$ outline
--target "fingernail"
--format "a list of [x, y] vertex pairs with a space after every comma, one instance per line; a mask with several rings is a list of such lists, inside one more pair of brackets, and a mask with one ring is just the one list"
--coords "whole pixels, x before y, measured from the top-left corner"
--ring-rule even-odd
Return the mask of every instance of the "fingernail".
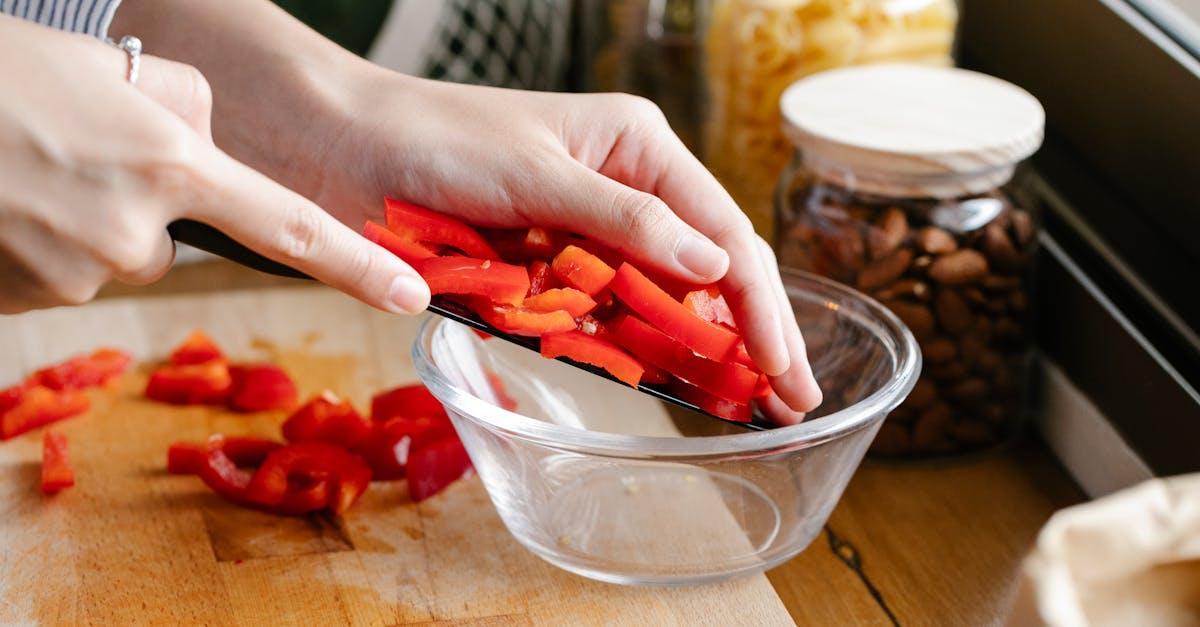
[[414, 314], [422, 312], [428, 307], [431, 296], [428, 286], [419, 276], [407, 274], [401, 274], [394, 279], [389, 289], [388, 298], [389, 302], [396, 313], [403, 313]]
[[726, 252], [708, 240], [689, 233], [680, 243], [676, 251], [676, 259], [683, 267], [702, 278], [714, 281], [724, 276], [728, 266], [729, 260]]

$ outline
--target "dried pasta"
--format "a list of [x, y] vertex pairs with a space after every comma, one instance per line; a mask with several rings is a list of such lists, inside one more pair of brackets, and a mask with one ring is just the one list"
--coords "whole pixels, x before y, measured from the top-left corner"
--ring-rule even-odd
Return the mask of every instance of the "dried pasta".
[[769, 234], [773, 221], [773, 199], [775, 183], [788, 161], [793, 150], [782, 133], [778, 102], [783, 91], [794, 81], [820, 71], [848, 65], [898, 61], [949, 65], [958, 13], [954, 0], [714, 0], [705, 42], [705, 70], [709, 93], [708, 114], [704, 130], [705, 160], [754, 222], [760, 233]]

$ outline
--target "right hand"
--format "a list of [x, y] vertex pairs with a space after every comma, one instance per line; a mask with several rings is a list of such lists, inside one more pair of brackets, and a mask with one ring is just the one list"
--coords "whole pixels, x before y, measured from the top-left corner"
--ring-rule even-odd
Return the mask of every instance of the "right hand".
[[170, 268], [175, 249], [165, 227], [178, 218], [190, 218], [213, 225], [261, 254], [306, 273], [369, 304], [388, 311], [414, 313], [426, 308], [430, 292], [418, 274], [384, 249], [374, 246], [311, 202], [228, 156], [213, 145], [209, 129], [212, 96], [205, 78], [192, 67], [144, 55], [137, 87], [128, 84], [126, 53], [88, 37], [62, 33], [0, 15], [0, 84], [7, 87], [0, 101], [0, 314], [88, 301], [111, 278], [137, 284], [155, 281]]

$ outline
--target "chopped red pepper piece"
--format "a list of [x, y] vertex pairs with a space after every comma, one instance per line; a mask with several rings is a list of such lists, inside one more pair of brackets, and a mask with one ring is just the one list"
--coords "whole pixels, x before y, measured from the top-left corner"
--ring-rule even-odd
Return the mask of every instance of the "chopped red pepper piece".
[[[86, 411], [91, 403], [82, 391], [70, 389], [58, 391], [39, 385], [24, 387], [16, 402], [7, 399], [3, 402], [11, 405], [0, 413], [0, 439], [6, 440], [44, 425], [80, 414]], [[11, 396], [12, 392], [6, 392], [5, 397]]]
[[590, 296], [595, 296], [608, 286], [615, 274], [614, 270], [597, 256], [575, 245], [568, 245], [554, 259], [551, 265], [552, 270], [557, 277], [566, 285], [584, 292]]
[[398, 417], [381, 422], [374, 423], [371, 434], [355, 448], [355, 452], [359, 453], [370, 468], [374, 479], [382, 481], [401, 479], [405, 477], [405, 469], [411, 452], [418, 444], [442, 438], [456, 436], [453, 427], [446, 416], [421, 416], [412, 418]]
[[722, 398], [744, 404], [751, 399], [759, 379], [758, 373], [736, 363], [714, 361], [698, 355], [680, 342], [634, 316], [624, 315], [609, 326], [616, 342], [638, 358], [665, 370], [677, 377]]
[[274, 512], [287, 515], [301, 515], [321, 510], [329, 506], [331, 497], [330, 481], [322, 477], [289, 477], [288, 489], [280, 503], [270, 510]]
[[386, 249], [409, 264], [425, 259], [434, 257], [435, 253], [425, 246], [417, 242], [406, 239], [383, 226], [371, 221], [366, 221], [362, 233], [366, 239]]
[[168, 362], [173, 365], [188, 365], [205, 363], [218, 360], [224, 360], [224, 354], [210, 337], [201, 330], [196, 330], [178, 347], [169, 355]]
[[298, 391], [293, 381], [282, 368], [273, 364], [252, 364], [231, 367], [232, 389], [229, 399], [230, 408], [240, 412], [253, 412], [294, 408], [298, 401]]
[[70, 359], [62, 363], [39, 370], [32, 377], [33, 381], [55, 390], [78, 389], [106, 385], [122, 375], [127, 369], [132, 359], [126, 352], [110, 348], [102, 348], [89, 355], [81, 355]]
[[500, 330], [510, 334], [536, 337], [544, 334], [568, 331], [576, 328], [575, 319], [568, 312], [560, 310], [543, 313], [528, 310], [523, 308], [476, 301], [474, 308], [484, 322]]
[[659, 385], [668, 383], [671, 379], [670, 374], [665, 370], [644, 361], [640, 361], [644, 371], [641, 382], [645, 384]]
[[745, 346], [744, 341], [739, 341], [735, 346], [733, 351], [730, 356], [731, 361], [739, 363], [752, 369], [757, 369], [756, 365], [750, 356]]
[[[269, 439], [249, 436], [222, 436], [222, 450], [236, 466], [243, 468], [260, 466], [269, 453], [283, 446], [283, 444]], [[199, 470], [206, 462], [208, 451], [208, 443], [176, 442], [169, 445], [167, 471], [171, 474], [198, 474]]]
[[69, 461], [68, 450], [68, 444], [66, 436], [58, 432], [46, 431], [43, 438], [41, 489], [44, 494], [53, 494], [75, 485], [75, 476]]
[[482, 231], [482, 235], [498, 252], [501, 258], [507, 261], [521, 263], [533, 260], [549, 260], [558, 252], [561, 234], [549, 229], [538, 227], [533, 227], [528, 229], [520, 229], [486, 230]]
[[351, 449], [368, 436], [371, 430], [371, 422], [359, 414], [348, 400], [340, 399], [327, 389], [320, 395], [312, 399], [293, 413], [282, 426], [282, 434], [289, 442], [321, 441], [342, 446]]
[[495, 302], [516, 306], [521, 304], [530, 288], [530, 279], [526, 268], [498, 261], [451, 256], [427, 259], [415, 263], [414, 267], [428, 283], [432, 294], [451, 294], [483, 296]]
[[526, 310], [537, 312], [548, 313], [562, 310], [567, 312], [571, 317], [576, 318], [583, 316], [593, 310], [597, 304], [588, 294], [573, 288], [557, 288], [544, 291], [537, 295], [527, 297], [522, 306]]
[[233, 381], [228, 365], [222, 361], [207, 361], [209, 362], [181, 365], [168, 365], [160, 367], [152, 372], [148, 381], [145, 394], [150, 399], [162, 402], [185, 405], [202, 404], [222, 404], [226, 402], [232, 389]]
[[470, 256], [485, 259], [499, 259], [497, 253], [477, 231], [455, 218], [401, 200], [386, 198], [386, 222], [389, 229], [400, 236], [413, 241], [446, 246], [459, 250]]
[[737, 329], [731, 310], [717, 287], [709, 287], [708, 288], [689, 292], [683, 299], [683, 305], [702, 319], [710, 322], [722, 324], [733, 329]]
[[249, 471], [239, 468], [231, 458], [224, 451], [225, 438], [219, 434], [209, 438], [205, 445], [206, 453], [203, 463], [195, 474], [212, 490], [224, 498], [234, 503], [244, 505], [253, 505], [252, 501], [248, 498], [248, 489], [253, 475]]
[[634, 387], [638, 386], [644, 370], [639, 361], [612, 343], [576, 330], [542, 336], [541, 342], [541, 354], [548, 358], [566, 357], [574, 361], [588, 364], [604, 369], [618, 379]]
[[616, 296], [627, 306], [657, 328], [699, 354], [715, 361], [724, 361], [739, 339], [737, 334], [726, 328], [701, 319], [651, 281], [633, 266], [625, 262], [618, 270], [610, 286]]
[[371, 471], [360, 457], [337, 446], [321, 442], [305, 442], [290, 444], [272, 452], [254, 474], [246, 493], [251, 502], [270, 508], [278, 507], [285, 500], [291, 484], [301, 478], [313, 480], [325, 479], [331, 482], [332, 490], [329, 501], [330, 508], [336, 515], [346, 511], [365, 490], [370, 481]]
[[709, 414], [737, 422], [750, 422], [752, 417], [752, 411], [749, 405], [733, 402], [716, 396], [680, 380], [676, 379], [669, 384], [669, 388], [677, 397], [698, 407]]
[[550, 266], [547, 262], [540, 260], [531, 261], [529, 268], [530, 286], [528, 296], [536, 296], [548, 290], [553, 288], [557, 285]]
[[445, 437], [414, 449], [409, 456], [407, 474], [409, 495], [413, 501], [420, 502], [435, 495], [460, 478], [472, 467], [470, 458], [458, 437]]
[[34, 385], [28, 380], [17, 385], [1, 390], [0, 391], [0, 416], [2, 416], [10, 409], [16, 406], [20, 401], [25, 392]]
[[770, 395], [773, 391], [768, 375], [759, 373], [759, 378], [753, 393], [753, 398], [764, 398]]
[[399, 387], [377, 394], [371, 400], [371, 418], [375, 421], [385, 421], [397, 417], [414, 418], [423, 416], [428, 417], [446, 416], [445, 410], [442, 404], [422, 384], [414, 384]]

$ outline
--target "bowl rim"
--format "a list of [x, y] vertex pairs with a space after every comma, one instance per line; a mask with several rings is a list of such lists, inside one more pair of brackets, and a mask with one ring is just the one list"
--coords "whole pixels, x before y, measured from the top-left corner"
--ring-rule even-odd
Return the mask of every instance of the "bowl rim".
[[907, 397], [920, 375], [922, 359], [916, 339], [899, 318], [879, 302], [852, 288], [821, 276], [797, 270], [780, 269], [790, 299], [793, 291], [815, 292], [813, 286], [841, 299], [824, 299], [828, 306], [837, 307], [840, 302], [855, 301], [864, 306], [882, 335], [889, 336], [894, 344], [891, 348], [896, 363], [895, 372], [889, 382], [858, 403], [814, 420], [768, 430], [713, 436], [676, 437], [643, 436], [592, 431], [545, 422], [504, 409], [477, 397], [450, 382], [433, 362], [426, 346], [438, 326], [452, 321], [431, 314], [422, 322], [412, 347], [412, 359], [418, 376], [435, 397], [459, 415], [490, 430], [499, 430], [511, 436], [552, 448], [620, 458], [670, 457], [705, 457], [744, 453], [762, 454], [808, 448], [845, 436], [881, 420]]

